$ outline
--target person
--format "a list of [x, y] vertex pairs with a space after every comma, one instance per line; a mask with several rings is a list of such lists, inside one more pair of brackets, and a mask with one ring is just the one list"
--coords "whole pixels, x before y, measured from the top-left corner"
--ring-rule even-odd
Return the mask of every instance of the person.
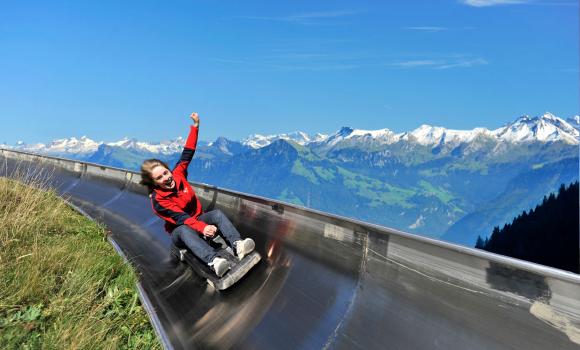
[[239, 260], [254, 250], [255, 244], [251, 238], [242, 239], [239, 233], [224, 213], [218, 209], [203, 213], [203, 208], [192, 187], [187, 180], [188, 174], [187, 170], [195, 152], [196, 148], [200, 120], [198, 114], [194, 112], [190, 116], [193, 122], [181, 156], [171, 172], [166, 163], [158, 159], [148, 159], [143, 162], [141, 168], [141, 184], [148, 187], [152, 207], [154, 212], [165, 221], [165, 230], [171, 235], [173, 243], [178, 247], [186, 247], [201, 260], [212, 268], [218, 277], [222, 277], [230, 268], [229, 261], [218, 256], [218, 250], [209, 245], [207, 239], [213, 238], [219, 229], [227, 242], [232, 248]]

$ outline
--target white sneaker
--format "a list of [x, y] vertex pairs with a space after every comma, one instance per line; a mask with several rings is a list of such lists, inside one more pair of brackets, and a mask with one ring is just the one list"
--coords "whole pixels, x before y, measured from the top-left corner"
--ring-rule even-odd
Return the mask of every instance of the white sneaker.
[[208, 264], [209, 266], [213, 268], [215, 272], [218, 277], [222, 277], [230, 268], [229, 262], [225, 259], [223, 258], [217, 257], [215, 258], [214, 258], [212, 262]]
[[253, 239], [249, 238], [247, 238], [243, 240], [239, 240], [235, 242], [234, 243], [237, 255], [239, 260], [242, 260], [243, 258], [254, 250], [255, 246]]

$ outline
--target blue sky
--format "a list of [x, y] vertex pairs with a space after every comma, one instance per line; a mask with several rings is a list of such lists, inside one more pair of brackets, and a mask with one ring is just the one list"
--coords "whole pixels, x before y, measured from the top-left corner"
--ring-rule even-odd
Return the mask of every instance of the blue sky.
[[86, 135], [96, 140], [113, 141], [125, 136], [154, 141], [185, 135], [189, 112], [198, 111], [203, 119], [201, 139], [212, 140], [219, 135], [238, 140], [253, 133], [268, 134], [297, 131], [330, 133], [344, 126], [366, 129], [388, 128], [400, 133], [426, 123], [463, 130], [478, 127], [496, 128], [523, 114], [538, 115], [548, 110], [565, 119], [578, 113], [578, 1], [546, 0], [302, 1], [263, 1], [3, 1], [0, 13], [0, 142], [46, 142], [56, 138]]

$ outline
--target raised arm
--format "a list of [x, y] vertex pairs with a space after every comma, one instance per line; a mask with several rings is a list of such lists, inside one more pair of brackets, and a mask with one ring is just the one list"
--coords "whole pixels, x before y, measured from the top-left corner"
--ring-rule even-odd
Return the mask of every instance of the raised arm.
[[187, 178], [187, 168], [193, 157], [195, 152], [197, 142], [199, 126], [199, 118], [198, 113], [194, 112], [189, 115], [193, 122], [192, 126], [190, 128], [189, 134], [187, 138], [186, 143], [182, 152], [181, 156], [179, 160], [174, 168], [173, 173], [183, 174], [183, 176]]

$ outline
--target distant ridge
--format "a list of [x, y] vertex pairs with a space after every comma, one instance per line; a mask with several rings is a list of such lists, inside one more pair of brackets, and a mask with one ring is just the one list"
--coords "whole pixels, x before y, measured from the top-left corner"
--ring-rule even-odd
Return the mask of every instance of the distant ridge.
[[[580, 116], [575, 116], [565, 120], [547, 112], [537, 117], [522, 116], [511, 122], [495, 130], [491, 130], [484, 128], [477, 128], [470, 130], [455, 130], [437, 126], [422, 125], [414, 130], [400, 133], [396, 133], [388, 129], [370, 130], [354, 129], [350, 127], [344, 127], [330, 135], [318, 133], [313, 135], [300, 131], [266, 136], [258, 134], [254, 134], [240, 141], [242, 146], [253, 149], [258, 149], [269, 145], [276, 140], [292, 141], [300, 145], [312, 145], [319, 149], [328, 149], [339, 147], [343, 144], [361, 144], [388, 145], [400, 142], [416, 143], [425, 146], [457, 145], [463, 143], [471, 143], [483, 139], [498, 143], [553, 142], [562, 142], [575, 145], [580, 144]], [[105, 145], [163, 154], [171, 154], [179, 151], [185, 141], [182, 137], [160, 142], [148, 142], [127, 138], [113, 142], [94, 141], [86, 136], [55, 140], [46, 145], [41, 143], [29, 144], [22, 142], [12, 145], [2, 145], [3, 147], [32, 152], [60, 155], [82, 155], [97, 151], [100, 145]], [[208, 143], [210, 147], [216, 141]]]
[[410, 132], [396, 133], [388, 129], [370, 130], [355, 129], [348, 127], [344, 127], [332, 135], [317, 134], [314, 138], [303, 132], [267, 136], [253, 135], [243, 141], [244, 144], [250, 145], [254, 148], [264, 147], [273, 140], [280, 139], [292, 140], [302, 145], [312, 143], [333, 146], [345, 140], [353, 140], [363, 142], [370, 139], [379, 141], [385, 144], [390, 144], [402, 141], [414, 142], [424, 145], [436, 145], [448, 143], [468, 143], [479, 137], [485, 137], [497, 141], [516, 143], [540, 141], [538, 142], [553, 142], [560, 141], [570, 144], [580, 144], [580, 133], [575, 125], [580, 125], [580, 117], [576, 116], [567, 121], [547, 112], [534, 118], [525, 115], [495, 130], [489, 130], [485, 128], [476, 128], [472, 130], [455, 130], [437, 126], [423, 125]]

